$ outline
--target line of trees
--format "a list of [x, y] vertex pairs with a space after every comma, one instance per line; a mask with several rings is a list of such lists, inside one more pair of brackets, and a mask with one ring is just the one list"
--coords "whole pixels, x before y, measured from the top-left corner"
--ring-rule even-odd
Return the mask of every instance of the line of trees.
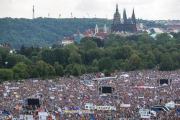
[[68, 76], [72, 75], [75, 76], [79, 76], [85, 73], [96, 73], [100, 71], [115, 70], [131, 71], [149, 69], [157, 69], [162, 71], [166, 70], [167, 71], [175, 70], [180, 68], [180, 33], [170, 33], [175, 37], [170, 39], [169, 35], [164, 33], [157, 36], [157, 40], [152, 39], [149, 35], [146, 34], [124, 37], [117, 35], [112, 34], [108, 35], [105, 39], [101, 41], [100, 39], [94, 38], [86, 37], [82, 39], [79, 45], [73, 43], [65, 46], [56, 45], [51, 49], [47, 47], [40, 48], [31, 46], [32, 47], [26, 47], [22, 45], [20, 50], [16, 50], [16, 54], [12, 54], [8, 51], [3, 48], [0, 48], [0, 77], [1, 81], [3, 80], [25, 78], [37, 78], [39, 77], [44, 78], [58, 76]]

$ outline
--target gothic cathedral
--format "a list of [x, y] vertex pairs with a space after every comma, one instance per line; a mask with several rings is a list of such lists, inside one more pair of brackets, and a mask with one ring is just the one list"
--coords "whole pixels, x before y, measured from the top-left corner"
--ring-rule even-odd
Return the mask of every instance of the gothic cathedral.
[[121, 33], [119, 32], [124, 33], [136, 33], [137, 31], [136, 24], [136, 22], [134, 10], [133, 8], [132, 18], [127, 19], [126, 12], [125, 8], [123, 12], [123, 17], [121, 20], [121, 16], [118, 9], [118, 5], [116, 5], [116, 11], [114, 15], [114, 19], [112, 24], [111, 27], [111, 33], [119, 33], [117, 32]]

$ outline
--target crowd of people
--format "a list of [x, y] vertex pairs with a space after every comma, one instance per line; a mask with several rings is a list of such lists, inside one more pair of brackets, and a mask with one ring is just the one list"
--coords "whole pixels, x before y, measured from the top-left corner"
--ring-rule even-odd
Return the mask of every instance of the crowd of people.
[[[116, 78], [100, 80], [91, 80], [100, 77], [104, 77], [103, 73], [93, 74], [85, 74], [79, 78], [71, 76], [70, 78], [60, 77], [58, 81], [50, 80], [42, 80], [32, 79], [24, 80], [20, 82], [12, 81], [5, 82], [0, 85], [0, 111], [7, 111], [15, 118], [20, 118], [20, 115], [26, 115], [30, 114], [36, 119], [38, 119], [38, 112], [46, 112], [50, 115], [53, 114], [57, 120], [91, 120], [89, 119], [102, 120], [109, 119], [118, 120], [121, 118], [129, 118], [135, 120], [140, 120], [141, 116], [139, 113], [139, 109], [149, 109], [155, 105], [164, 105], [173, 100], [176, 104], [179, 104], [180, 98], [180, 84], [179, 86], [180, 78], [180, 70], [172, 71], [157, 71], [145, 70], [143, 71], [132, 71], [124, 73], [120, 72], [118, 73]], [[90, 110], [95, 113], [66, 113], [65, 110], [85, 110], [86, 103], [91, 103], [97, 106], [115, 106], [117, 110]], [[177, 105], [169, 113], [163, 112], [157, 112], [157, 116], [151, 116], [151, 119], [174, 120], [180, 119], [179, 106]], [[41, 101], [39, 105], [33, 106], [29, 106], [26, 101], [29, 98], [37, 98]], [[112, 93], [104, 94], [98, 89], [103, 86], [110, 86], [114, 88], [114, 90]], [[160, 86], [158, 80], [161, 79], [168, 79], [172, 81], [168, 83], [168, 86]], [[144, 85], [152, 86], [155, 88], [135, 88], [138, 86], [142, 86]], [[121, 104], [130, 104], [130, 107], [121, 107]], [[116, 76], [114, 72], [110, 76]], [[122, 74], [125, 74], [129, 76], [122, 76]], [[46, 119], [52, 119], [51, 117]]]

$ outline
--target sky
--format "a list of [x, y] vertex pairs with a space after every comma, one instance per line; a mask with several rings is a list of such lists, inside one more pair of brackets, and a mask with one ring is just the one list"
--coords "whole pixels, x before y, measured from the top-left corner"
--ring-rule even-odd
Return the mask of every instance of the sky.
[[73, 17], [80, 18], [96, 18], [104, 18], [113, 19], [113, 14], [115, 13], [116, 5], [117, 4], [118, 4], [119, 10], [122, 18], [123, 10], [125, 7], [127, 13], [127, 17], [131, 17], [133, 8], [134, 8], [135, 12], [136, 18], [148, 20], [180, 20], [180, 0], [0, 0], [0, 18], [10, 17], [13, 18], [23, 18], [32, 19], [33, 13], [33, 6], [34, 4], [35, 18], [40, 17], [48, 17], [48, 13], [49, 14], [49, 18], [59, 18], [59, 14], [61, 19], [62, 18], [71, 18], [71, 12]]

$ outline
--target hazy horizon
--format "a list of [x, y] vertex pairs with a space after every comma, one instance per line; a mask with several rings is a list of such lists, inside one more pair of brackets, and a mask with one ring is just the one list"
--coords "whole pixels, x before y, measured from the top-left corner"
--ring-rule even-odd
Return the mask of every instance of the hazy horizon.
[[61, 15], [60, 18], [71, 18], [71, 12], [73, 17], [80, 18], [96, 18], [104, 18], [113, 19], [113, 14], [115, 13], [116, 5], [117, 4], [118, 4], [120, 13], [122, 18], [123, 14], [123, 10], [125, 7], [127, 14], [127, 18], [131, 17], [133, 8], [134, 8], [135, 12], [136, 18], [147, 20], [180, 20], [180, 16], [179, 14], [180, 8], [177, 6], [180, 6], [180, 2], [177, 1], [179, 0], [170, 0], [172, 1], [164, 0], [114, 0], [108, 1], [110, 0], [50, 0], [52, 1], [46, 0], [1, 0], [0, 3], [0, 18], [10, 17], [11, 18], [21, 18], [32, 19], [33, 13], [33, 6], [34, 4], [35, 18], [42, 17], [46, 17], [47, 18], [49, 13], [49, 18], [59, 18], [59, 15]]

